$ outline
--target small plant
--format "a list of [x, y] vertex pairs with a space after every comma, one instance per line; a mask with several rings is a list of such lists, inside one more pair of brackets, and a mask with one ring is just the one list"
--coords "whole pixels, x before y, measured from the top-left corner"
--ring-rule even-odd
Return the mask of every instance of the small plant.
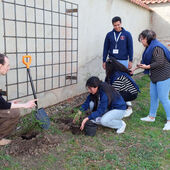
[[80, 120], [82, 113], [79, 109], [78, 111], [75, 115], [73, 121], [73, 123], [79, 125], [80, 124]]
[[20, 125], [22, 128], [21, 134], [26, 133], [30, 131], [34, 130], [39, 132], [43, 130], [41, 129], [40, 125], [41, 122], [40, 121], [36, 119], [35, 115], [36, 111], [34, 110], [30, 113], [32, 114], [27, 115], [23, 117], [22, 117]]

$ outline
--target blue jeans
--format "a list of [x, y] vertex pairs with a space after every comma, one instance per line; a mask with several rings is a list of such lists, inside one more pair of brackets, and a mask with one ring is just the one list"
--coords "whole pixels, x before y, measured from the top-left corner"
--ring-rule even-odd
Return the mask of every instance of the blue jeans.
[[[98, 117], [94, 120], [90, 120], [94, 123], [107, 127], [115, 129], [119, 129], [122, 125], [122, 118], [123, 118], [125, 114], [125, 110], [122, 110], [114, 109], [112, 110], [111, 110], [105, 113], [102, 117]], [[90, 110], [92, 110], [94, 106], [94, 104], [91, 100], [90, 105]]]
[[127, 69], [128, 67], [128, 60], [116, 60], [125, 66]]
[[170, 102], [169, 98], [170, 86], [170, 77], [169, 79], [155, 83], [150, 82], [150, 109], [149, 116], [154, 117], [156, 117], [156, 113], [159, 105], [159, 99], [160, 101], [161, 102], [163, 106], [167, 116], [167, 120], [170, 120]]
[[122, 125], [122, 118], [123, 118], [125, 114], [125, 110], [122, 110], [115, 109], [111, 110], [107, 112], [102, 116], [100, 121], [103, 126], [115, 129], [119, 129]]

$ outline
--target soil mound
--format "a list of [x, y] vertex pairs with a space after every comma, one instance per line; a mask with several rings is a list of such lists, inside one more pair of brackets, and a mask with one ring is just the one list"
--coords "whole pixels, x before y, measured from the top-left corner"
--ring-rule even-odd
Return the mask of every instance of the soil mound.
[[23, 155], [37, 155], [41, 153], [47, 153], [49, 150], [49, 148], [59, 144], [61, 141], [61, 140], [58, 136], [54, 136], [47, 134], [39, 134], [36, 132], [29, 132], [29, 133], [21, 135], [21, 137], [18, 137], [14, 140], [12, 142], [6, 150], [6, 153], [12, 155], [16, 156]]

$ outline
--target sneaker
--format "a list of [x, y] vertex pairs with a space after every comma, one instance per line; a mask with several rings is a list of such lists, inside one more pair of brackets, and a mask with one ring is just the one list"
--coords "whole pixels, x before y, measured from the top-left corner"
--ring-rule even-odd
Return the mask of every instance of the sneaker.
[[128, 107], [128, 109], [126, 109], [124, 117], [129, 117], [133, 112], [131, 107]]
[[132, 103], [129, 101], [127, 101], [126, 104], [128, 106], [132, 106]]
[[170, 130], [170, 121], [167, 121], [167, 122], [164, 127], [163, 130]]
[[122, 120], [122, 125], [117, 131], [118, 135], [119, 134], [124, 132], [126, 127], [126, 123], [123, 121]]
[[151, 119], [149, 115], [148, 116], [140, 119], [140, 120], [148, 122], [154, 122], [155, 121], [155, 117], [154, 119]]

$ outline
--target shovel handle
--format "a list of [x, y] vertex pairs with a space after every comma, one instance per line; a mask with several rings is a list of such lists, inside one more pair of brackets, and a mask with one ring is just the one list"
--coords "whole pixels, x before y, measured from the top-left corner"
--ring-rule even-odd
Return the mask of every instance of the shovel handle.
[[[22, 60], [23, 64], [25, 64], [27, 68], [28, 69], [29, 69], [32, 59], [32, 57], [28, 55], [24, 56], [23, 55]], [[27, 63], [25, 60], [25, 58], [28, 58], [29, 59]]]

